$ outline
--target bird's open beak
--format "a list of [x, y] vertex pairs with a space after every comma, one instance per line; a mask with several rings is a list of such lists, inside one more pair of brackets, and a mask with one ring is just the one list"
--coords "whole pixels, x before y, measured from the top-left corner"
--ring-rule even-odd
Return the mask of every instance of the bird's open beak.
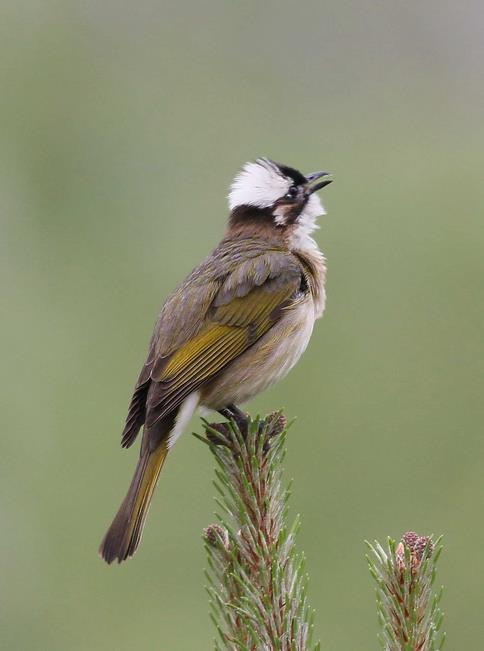
[[319, 179], [330, 176], [331, 173], [323, 171], [318, 171], [306, 175], [307, 183], [306, 190], [307, 194], [311, 194], [315, 192], [320, 190], [331, 183], [332, 183], [333, 179], [332, 178], [326, 179], [315, 184], [310, 186], [310, 184]]

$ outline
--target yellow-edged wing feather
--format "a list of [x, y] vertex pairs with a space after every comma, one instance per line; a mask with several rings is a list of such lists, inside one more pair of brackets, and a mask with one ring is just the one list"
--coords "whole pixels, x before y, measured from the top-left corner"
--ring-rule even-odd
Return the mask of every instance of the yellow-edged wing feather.
[[[196, 335], [188, 339], [171, 354], [165, 357], [160, 355], [153, 366], [151, 377], [155, 384], [148, 404], [146, 426], [150, 428], [183, 401], [187, 396], [220, 371], [266, 333], [279, 318], [282, 310], [288, 307], [294, 300], [300, 283], [301, 269], [291, 256], [285, 269], [279, 263], [277, 276], [271, 277], [270, 268], [265, 260], [267, 267], [266, 281], [259, 286], [253, 286], [242, 296], [228, 296], [225, 283], [222, 305], [218, 305], [217, 296], [213, 300], [202, 328]], [[237, 294], [238, 284], [233, 284], [233, 294]], [[244, 277], [243, 282], [247, 285], [249, 274]]]

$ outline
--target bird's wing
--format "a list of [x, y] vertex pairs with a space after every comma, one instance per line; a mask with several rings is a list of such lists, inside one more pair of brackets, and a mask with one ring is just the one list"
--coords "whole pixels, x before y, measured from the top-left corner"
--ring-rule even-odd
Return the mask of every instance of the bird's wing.
[[251, 346], [279, 320], [284, 309], [289, 308], [297, 299], [302, 271], [298, 261], [290, 252], [272, 249], [263, 250], [256, 255], [248, 256], [226, 266], [223, 274], [218, 268], [218, 276], [209, 273], [203, 283], [203, 275], [195, 273], [169, 301], [162, 312], [152, 344], [153, 357], [151, 361], [151, 385], [146, 407], [146, 427], [150, 428], [180, 405], [185, 398]]

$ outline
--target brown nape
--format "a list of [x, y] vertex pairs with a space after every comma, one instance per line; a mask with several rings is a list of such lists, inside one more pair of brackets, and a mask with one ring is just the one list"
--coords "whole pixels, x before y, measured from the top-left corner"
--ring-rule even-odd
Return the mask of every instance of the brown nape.
[[226, 237], [252, 236], [261, 237], [279, 242], [283, 241], [286, 228], [275, 223], [274, 218], [270, 209], [262, 209], [246, 205], [242, 205], [233, 209], [229, 217], [228, 227]]
[[259, 224], [263, 223], [267, 224], [274, 225], [274, 217], [270, 208], [260, 208], [248, 205], [239, 205], [234, 208], [230, 214], [229, 219], [229, 225], [234, 226], [240, 224], [246, 224], [252, 222], [256, 222]]
[[226, 238], [241, 237], [256, 237], [273, 241], [276, 245], [285, 247], [289, 246], [292, 237], [298, 225], [296, 220], [300, 213], [301, 209], [301, 205], [285, 204], [281, 201], [279, 205], [286, 208], [285, 218], [286, 224], [277, 224], [270, 208], [261, 209], [247, 205], [237, 206], [230, 214]]

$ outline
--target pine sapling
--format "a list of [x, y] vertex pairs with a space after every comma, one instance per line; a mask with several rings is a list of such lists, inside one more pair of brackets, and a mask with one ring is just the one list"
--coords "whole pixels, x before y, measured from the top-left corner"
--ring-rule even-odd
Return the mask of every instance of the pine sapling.
[[367, 543], [371, 554], [367, 557], [370, 572], [376, 583], [378, 617], [381, 629], [379, 638], [384, 651], [441, 651], [446, 635], [440, 632], [443, 616], [439, 604], [442, 594], [442, 588], [436, 594], [433, 590], [437, 562], [442, 550], [441, 537], [434, 543], [431, 536], [419, 536], [413, 532], [407, 532], [398, 544], [389, 538], [386, 550], [376, 540], [374, 544]]
[[210, 424], [205, 422], [205, 437], [198, 437], [208, 443], [217, 464], [215, 486], [219, 496], [216, 500], [221, 512], [217, 514], [218, 522], [204, 529], [204, 539], [208, 557], [208, 589], [211, 605], [211, 616], [219, 634], [215, 648], [233, 651], [316, 651], [320, 646], [312, 644], [313, 612], [308, 603], [307, 582], [303, 556], [295, 551], [295, 537], [300, 524], [298, 519], [290, 528], [287, 523], [289, 490], [282, 483], [282, 466], [285, 453], [286, 419], [281, 413], [274, 413], [264, 419], [247, 420], [238, 424], [232, 419], [225, 423]]

